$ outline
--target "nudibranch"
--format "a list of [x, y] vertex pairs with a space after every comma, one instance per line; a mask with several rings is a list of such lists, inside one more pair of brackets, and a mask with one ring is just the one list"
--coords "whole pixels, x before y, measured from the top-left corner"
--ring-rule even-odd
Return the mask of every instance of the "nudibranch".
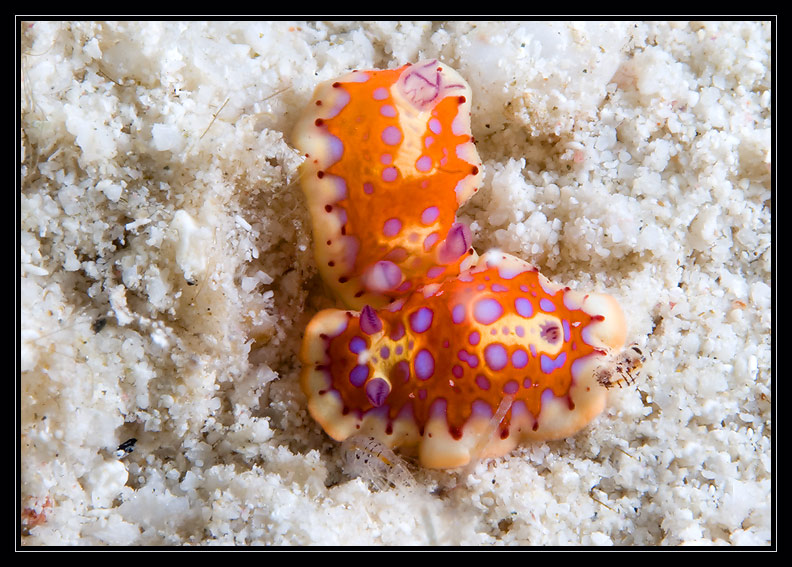
[[372, 436], [388, 447], [416, 453], [423, 467], [448, 468], [466, 465], [471, 459], [504, 455], [524, 440], [546, 440], [566, 437], [580, 430], [603, 410], [608, 393], [602, 378], [626, 339], [626, 322], [619, 304], [609, 295], [580, 292], [552, 283], [527, 262], [497, 251], [488, 251], [458, 275], [429, 283], [379, 310], [367, 305], [359, 311], [329, 309], [319, 312], [308, 325], [301, 350], [303, 366], [301, 382], [311, 416], [338, 442], [356, 434]]
[[353, 71], [337, 79], [318, 85], [310, 102], [296, 124], [292, 142], [306, 156], [299, 175], [312, 220], [315, 258], [323, 279], [349, 308], [360, 309], [366, 304], [377, 309], [417, 289], [420, 285], [458, 274], [462, 263], [474, 256], [469, 228], [456, 220], [456, 210], [478, 190], [483, 167], [474, 144], [470, 126], [471, 88], [457, 72], [434, 59], [387, 70]]

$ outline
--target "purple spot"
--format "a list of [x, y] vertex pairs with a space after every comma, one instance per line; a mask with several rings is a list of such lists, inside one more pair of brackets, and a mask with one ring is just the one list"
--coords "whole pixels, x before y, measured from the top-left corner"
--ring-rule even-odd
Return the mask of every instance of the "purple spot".
[[328, 140], [330, 150], [329, 155], [330, 159], [330, 163], [335, 163], [341, 160], [344, 152], [344, 145], [342, 141], [337, 137], [333, 135], [328, 134], [326, 139]]
[[391, 164], [393, 160], [393, 156], [388, 153], [384, 153], [380, 155], [380, 162], [385, 165], [389, 165]]
[[383, 229], [383, 235], [390, 237], [397, 235], [401, 230], [402, 226], [402, 222], [396, 218], [391, 218], [385, 221]]
[[440, 121], [436, 118], [431, 118], [429, 121], [428, 126], [429, 124], [429, 129], [435, 134], [440, 134], [442, 130], [442, 125]]
[[424, 251], [428, 251], [432, 248], [439, 238], [439, 233], [435, 232], [427, 236], [423, 243]]
[[366, 365], [357, 365], [350, 371], [349, 378], [352, 385], [356, 387], [360, 387], [365, 383], [368, 378], [369, 372], [369, 367]]
[[433, 311], [427, 307], [423, 307], [409, 315], [409, 323], [412, 330], [417, 333], [422, 333], [429, 329], [433, 320]]
[[335, 186], [335, 192], [336, 194], [334, 198], [335, 200], [339, 201], [347, 198], [348, 196], [347, 184], [343, 178], [336, 176], [330, 176]]
[[381, 115], [387, 117], [391, 118], [397, 115], [395, 107], [389, 104], [384, 104], [380, 109]]
[[475, 331], [471, 332], [468, 338], [468, 342], [473, 346], [479, 344], [481, 337], [479, 331]]
[[543, 311], [548, 312], [554, 312], [556, 308], [553, 302], [543, 297], [540, 301], [540, 307]]
[[456, 364], [452, 367], [452, 373], [456, 378], [460, 378], [462, 377], [464, 372], [463, 368], [460, 365]]
[[366, 194], [372, 194], [374, 190], [374, 186], [369, 182], [367, 182], [363, 184], [363, 189]]
[[492, 291], [497, 292], [508, 292], [509, 289], [505, 286], [501, 284], [497, 283], [494, 283], [491, 287]]
[[483, 374], [478, 374], [475, 379], [476, 384], [480, 389], [485, 391], [490, 389], [490, 382]]
[[421, 222], [426, 225], [430, 225], [434, 223], [437, 219], [439, 215], [439, 211], [438, 207], [434, 206], [430, 206], [423, 211], [421, 215]]
[[520, 316], [527, 318], [531, 318], [533, 315], [533, 307], [531, 301], [526, 298], [519, 298], [515, 299], [515, 309]]
[[388, 98], [389, 97], [389, 93], [387, 89], [383, 87], [379, 87], [373, 91], [373, 98], [376, 100], [384, 100]]
[[523, 387], [527, 389], [532, 387], [532, 381], [530, 377], [526, 377], [523, 382]]
[[509, 380], [503, 387], [503, 392], [506, 394], [515, 394], [519, 390], [519, 386], [518, 382], [514, 380]]
[[493, 343], [486, 346], [484, 350], [484, 357], [487, 364], [492, 370], [497, 371], [501, 370], [508, 364], [508, 355], [504, 346], [498, 343]]
[[380, 357], [383, 359], [388, 359], [390, 355], [390, 351], [389, 347], [385, 346], [383, 346], [380, 350]]
[[481, 399], [477, 399], [472, 402], [471, 407], [471, 417], [475, 417], [476, 419], [480, 419], [489, 420], [493, 416], [493, 412], [492, 408], [490, 404]]
[[512, 355], [512, 365], [516, 368], [521, 368], [525, 367], [528, 362], [528, 356], [526, 351], [522, 349], [517, 349]]
[[366, 348], [367, 344], [365, 340], [362, 337], [356, 336], [349, 341], [349, 349], [352, 353], [357, 354], [361, 352]]
[[503, 279], [508, 280], [512, 279], [521, 273], [522, 273], [526, 270], [519, 268], [510, 268], [506, 266], [500, 265], [498, 269], [499, 276]]
[[398, 175], [398, 170], [394, 167], [386, 167], [382, 172], [382, 179], [386, 182], [391, 182], [396, 180]]
[[377, 333], [382, 330], [382, 323], [379, 317], [374, 310], [369, 305], [365, 305], [361, 311], [359, 320], [360, 328], [365, 334], [370, 335]]
[[365, 285], [370, 290], [379, 292], [390, 291], [397, 288], [401, 284], [403, 275], [401, 270], [395, 263], [385, 260], [383, 260], [376, 263], [366, 271], [362, 278]]
[[335, 103], [332, 107], [328, 109], [328, 113], [325, 117], [325, 121], [326, 120], [333, 118], [339, 114], [347, 105], [351, 101], [351, 96], [348, 91], [341, 89], [336, 90]]
[[460, 324], [464, 321], [465, 317], [465, 307], [461, 304], [457, 304], [452, 310], [452, 321], [456, 324]]
[[518, 324], [515, 328], [515, 333], [516, 333], [518, 337], [524, 337], [525, 333], [523, 326], [519, 325]]
[[382, 378], [377, 377], [372, 379], [366, 384], [365, 391], [368, 399], [372, 406], [378, 407], [382, 406], [390, 392], [390, 386], [388, 382]]
[[426, 155], [422, 155], [416, 162], [415, 166], [417, 170], [423, 172], [427, 172], [431, 171], [432, 167], [432, 161], [431, 157]]
[[564, 332], [564, 341], [567, 342], [570, 340], [571, 334], [570, 326], [569, 322], [565, 319], [563, 321], [562, 319], [562, 324]]
[[540, 367], [542, 371], [546, 374], [551, 374], [553, 371], [562, 367], [566, 361], [566, 352], [562, 352], [556, 359], [554, 359], [547, 355], [543, 353], [540, 357]]
[[432, 144], [434, 142], [434, 138], [431, 136], [427, 136], [425, 139], [424, 144], [426, 148], [429, 148]]
[[382, 141], [387, 145], [399, 145], [402, 140], [402, 133], [397, 127], [393, 126], [387, 126], [383, 131], [381, 137]]
[[503, 308], [499, 302], [492, 298], [485, 298], [475, 302], [473, 313], [475, 318], [478, 323], [486, 325], [493, 323], [499, 319], [503, 314]]
[[561, 330], [555, 322], [547, 321], [540, 326], [540, 336], [546, 341], [550, 343], [556, 343], [560, 338]]
[[346, 80], [347, 82], [352, 83], [364, 83], [368, 81], [370, 77], [368, 73], [356, 71], [355, 69], [350, 76]]
[[432, 376], [434, 372], [435, 362], [430, 350], [424, 349], [417, 353], [414, 362], [415, 374], [418, 379], [422, 380], [426, 380]]
[[461, 361], [465, 362], [472, 368], [477, 367], [479, 362], [477, 355], [471, 354], [464, 350], [460, 350], [458, 353], [458, 357]]
[[432, 279], [436, 278], [442, 275], [445, 271], [447, 267], [440, 266], [436, 266], [431, 268], [427, 272], [427, 278]]

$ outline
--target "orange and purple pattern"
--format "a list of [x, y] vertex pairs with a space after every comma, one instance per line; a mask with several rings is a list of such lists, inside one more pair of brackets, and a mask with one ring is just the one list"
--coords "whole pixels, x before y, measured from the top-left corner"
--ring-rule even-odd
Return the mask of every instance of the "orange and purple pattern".
[[550, 282], [531, 265], [511, 255], [490, 251], [479, 258], [472, 247], [469, 228], [456, 220], [456, 211], [479, 187], [482, 167], [470, 133], [470, 88], [456, 72], [434, 60], [385, 71], [358, 71], [319, 86], [296, 130], [295, 142], [305, 155], [302, 184], [312, 215], [316, 257], [322, 277], [349, 309], [322, 310], [310, 321], [303, 340], [301, 383], [311, 414], [331, 437], [340, 441], [360, 434], [374, 437], [389, 447], [416, 451], [423, 465], [438, 468], [462, 466], [475, 458], [505, 454], [523, 440], [555, 439], [576, 433], [604, 409], [607, 396], [606, 381], [614, 354], [623, 347], [626, 335], [625, 319], [617, 302], [608, 295], [578, 292]]

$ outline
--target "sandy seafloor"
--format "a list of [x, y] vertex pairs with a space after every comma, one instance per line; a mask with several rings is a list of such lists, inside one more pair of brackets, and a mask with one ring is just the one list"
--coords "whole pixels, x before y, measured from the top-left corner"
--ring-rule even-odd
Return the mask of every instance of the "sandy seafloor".
[[[18, 373], [21, 545], [71, 545], [611, 545], [640, 546], [693, 544], [768, 545], [772, 542], [771, 173], [772, 31], [770, 22], [255, 22], [42, 22], [20, 24], [21, 186], [19, 196], [20, 336]], [[290, 130], [317, 83], [355, 69], [390, 67], [436, 57], [468, 79], [473, 91], [472, 128], [485, 169], [483, 187], [459, 212], [471, 224], [478, 252], [496, 247], [534, 263], [554, 282], [614, 294], [628, 315], [629, 337], [648, 357], [636, 385], [612, 392], [607, 410], [574, 438], [524, 446], [507, 456], [478, 462], [470, 473], [425, 470], [405, 461], [418, 486], [380, 490], [341, 467], [341, 449], [309, 418], [298, 383], [300, 334], [313, 313], [332, 304], [317, 274], [311, 247], [311, 227], [296, 173], [302, 159], [291, 143]], [[131, 438], [138, 440], [128, 455], [116, 449]]]

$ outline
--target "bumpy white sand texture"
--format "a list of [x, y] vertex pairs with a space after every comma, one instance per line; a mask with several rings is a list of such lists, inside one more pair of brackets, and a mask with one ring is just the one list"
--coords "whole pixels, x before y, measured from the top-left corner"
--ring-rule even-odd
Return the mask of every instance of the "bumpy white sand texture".
[[[665, 545], [694, 544], [769, 545], [771, 541], [771, 64], [771, 22], [220, 22], [45, 22], [21, 22], [20, 284], [20, 540], [23, 545]], [[606, 411], [578, 436], [565, 440], [531, 445], [463, 471], [423, 471], [407, 459], [402, 466], [416, 482], [388, 487], [345, 467], [343, 451], [308, 417], [298, 383], [298, 347], [305, 324], [317, 309], [331, 305], [311, 255], [311, 228], [296, 174], [301, 158], [290, 143], [290, 130], [317, 83], [354, 69], [392, 67], [433, 56], [457, 69], [473, 86], [473, 130], [485, 169], [484, 186], [459, 213], [471, 225], [478, 251], [496, 247], [540, 266], [552, 281], [616, 295], [627, 313], [630, 337], [648, 356], [637, 385], [613, 391]]]

